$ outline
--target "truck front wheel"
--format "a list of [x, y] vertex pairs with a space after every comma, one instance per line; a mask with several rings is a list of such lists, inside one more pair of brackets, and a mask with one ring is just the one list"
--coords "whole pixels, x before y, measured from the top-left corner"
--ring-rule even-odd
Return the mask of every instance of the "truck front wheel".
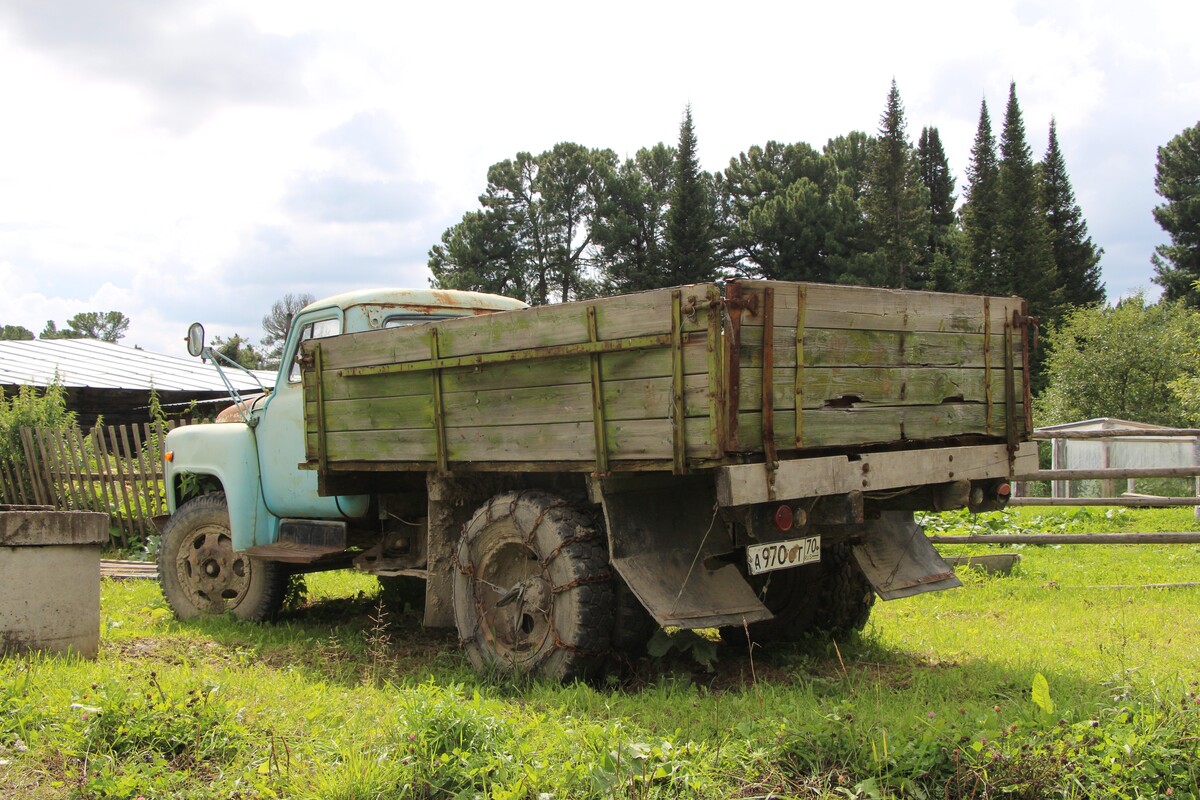
[[269, 619], [278, 612], [283, 602], [287, 581], [287, 572], [277, 563], [256, 561], [233, 549], [227, 504], [223, 492], [195, 497], [179, 507], [166, 524], [161, 537], [158, 558], [159, 578], [166, 600], [179, 619], [184, 620], [206, 615], [217, 615], [229, 612], [240, 619], [258, 621]]
[[456, 551], [453, 602], [457, 630], [468, 658], [477, 671], [523, 674], [566, 681], [589, 676], [602, 665], [610, 647], [614, 608], [612, 578], [605, 541], [590, 520], [556, 495], [531, 491], [498, 494], [477, 510], [465, 528]]

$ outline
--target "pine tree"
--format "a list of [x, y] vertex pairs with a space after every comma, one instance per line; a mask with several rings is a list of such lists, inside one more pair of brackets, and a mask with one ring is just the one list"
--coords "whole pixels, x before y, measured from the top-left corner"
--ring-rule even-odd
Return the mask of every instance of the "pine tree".
[[952, 246], [956, 231], [955, 198], [954, 191], [956, 182], [953, 176], [936, 127], [927, 127], [922, 130], [917, 149], [917, 157], [920, 164], [922, 180], [929, 194], [928, 208], [930, 225], [925, 248], [920, 261], [922, 269], [929, 277], [930, 288], [945, 291], [956, 289], [959, 282], [952, 265]]
[[878, 241], [878, 249], [884, 285], [898, 287], [919, 287], [924, 285], [927, 277], [918, 270], [918, 261], [924, 248], [928, 229], [928, 193], [921, 179], [921, 168], [915, 152], [907, 137], [905, 117], [897, 85], [894, 79], [889, 92], [885, 111], [881, 117], [878, 136], [873, 150], [867, 191], [864, 197], [864, 211]]
[[712, 190], [700, 171], [696, 150], [697, 146], [690, 103], [680, 127], [679, 144], [676, 153], [674, 184], [671, 193], [671, 205], [667, 217], [666, 240], [669, 257], [667, 268], [670, 280], [665, 285], [703, 282], [713, 280], [717, 273], [717, 263], [714, 232], [715, 216]]
[[1200, 122], [1178, 134], [1157, 151], [1155, 189], [1165, 202], [1153, 210], [1154, 218], [1169, 236], [1171, 243], [1157, 246], [1152, 258], [1155, 274], [1153, 280], [1164, 288], [1164, 297], [1168, 299], [1182, 299], [1192, 306], [1200, 306], [1200, 291], [1196, 287], [1196, 281], [1200, 279]]
[[1011, 83], [1000, 145], [1001, 158], [998, 183], [998, 216], [997, 261], [1002, 293], [1020, 295], [1029, 302], [1030, 313], [1041, 318], [1044, 323], [1055, 321], [1062, 310], [1062, 294], [1056, 271], [1048, 226], [1041, 209], [1040, 185], [1027, 141], [1021, 112], [1016, 94], [1015, 83]]
[[1095, 245], [1088, 233], [1087, 224], [1076, 201], [1058, 140], [1055, 119], [1051, 119], [1047, 151], [1039, 167], [1043, 208], [1046, 216], [1063, 302], [1069, 306], [1087, 306], [1102, 303], [1106, 296], [1099, 265], [1103, 250]]
[[997, 264], [997, 215], [999, 166], [996, 153], [996, 145], [985, 98], [981, 103], [980, 117], [967, 171], [968, 184], [965, 191], [965, 202], [960, 216], [964, 234], [963, 290], [974, 293], [998, 295], [1005, 293], [999, 278]]

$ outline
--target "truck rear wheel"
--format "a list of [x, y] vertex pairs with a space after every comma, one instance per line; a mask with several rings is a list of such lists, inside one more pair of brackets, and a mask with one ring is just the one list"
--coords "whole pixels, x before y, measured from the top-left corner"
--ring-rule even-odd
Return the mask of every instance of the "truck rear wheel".
[[162, 533], [157, 561], [160, 581], [166, 600], [179, 619], [184, 620], [206, 615], [218, 615], [228, 612], [243, 620], [260, 621], [273, 617], [283, 604], [288, 574], [278, 563], [256, 561], [233, 549], [227, 504], [223, 492], [195, 497], [180, 506], [167, 523]]
[[852, 547], [846, 542], [829, 547], [830, 556], [824, 563], [820, 599], [816, 607], [815, 629], [831, 633], [842, 633], [860, 630], [865, 627], [876, 598], [873, 588], [855, 559]]
[[[775, 615], [772, 619], [749, 624], [748, 629], [750, 641], [762, 643], [777, 642], [796, 642], [814, 633], [838, 634], [861, 629], [865, 626], [875, 599], [873, 589], [855, 560], [851, 546], [845, 542], [824, 547], [821, 562], [749, 577], [748, 580], [764, 604]], [[747, 630], [736, 626], [721, 629], [722, 639], [731, 644], [747, 644]]]
[[498, 494], [477, 510], [464, 529], [456, 554], [453, 601], [457, 630], [468, 658], [477, 671], [522, 674], [565, 681], [590, 676], [601, 666], [610, 646], [614, 610], [613, 587], [605, 540], [587, 517], [553, 494], [531, 491]]

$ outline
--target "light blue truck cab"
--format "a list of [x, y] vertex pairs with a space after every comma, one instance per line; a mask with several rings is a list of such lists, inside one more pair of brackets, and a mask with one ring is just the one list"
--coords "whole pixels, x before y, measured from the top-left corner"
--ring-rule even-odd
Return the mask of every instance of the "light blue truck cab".
[[[304, 401], [298, 357], [302, 341], [526, 307], [521, 301], [484, 293], [425, 289], [374, 289], [348, 292], [314, 302], [294, 315], [274, 389], [246, 401], [235, 395], [236, 407], [221, 414], [218, 424], [182, 426], [170, 432], [166, 441], [165, 484], [170, 517], [164, 526], [159, 556], [160, 575], [169, 604], [181, 618], [225, 610], [251, 620], [272, 614], [282, 597], [287, 577], [291, 572], [350, 565], [337, 557], [346, 551], [349, 525], [367, 516], [372, 501], [369, 493], [321, 494], [316, 471], [299, 468], [304, 458]], [[204, 346], [200, 327], [196, 349], [221, 369], [220, 358]]]

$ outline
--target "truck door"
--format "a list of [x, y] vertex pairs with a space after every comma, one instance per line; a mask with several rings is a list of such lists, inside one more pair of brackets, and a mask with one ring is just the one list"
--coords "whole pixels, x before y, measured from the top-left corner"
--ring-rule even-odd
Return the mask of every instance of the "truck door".
[[286, 341], [276, 387], [261, 409], [258, 424], [255, 428], [264, 498], [267, 509], [277, 517], [334, 519], [365, 514], [369, 499], [366, 495], [329, 497], [319, 497], [317, 489], [317, 472], [298, 468], [305, 458], [303, 398], [300, 369], [295, 359], [300, 343], [305, 340], [340, 335], [344, 322], [341, 308], [316, 309], [297, 316]]

